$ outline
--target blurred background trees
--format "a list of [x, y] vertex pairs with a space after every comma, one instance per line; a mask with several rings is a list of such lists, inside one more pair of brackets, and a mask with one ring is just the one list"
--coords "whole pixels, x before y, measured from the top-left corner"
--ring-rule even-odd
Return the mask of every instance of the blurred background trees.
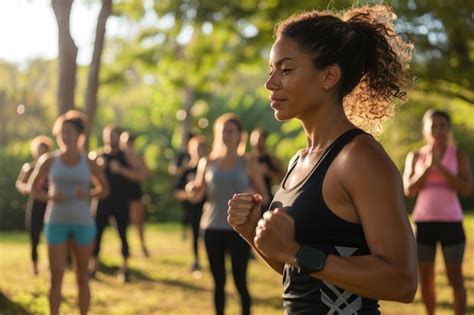
[[[268, 94], [263, 87], [268, 71], [268, 57], [272, 41], [275, 22], [303, 9], [327, 9], [327, 1], [289, 1], [265, 0], [217, 1], [213, 0], [109, 1], [88, 0], [72, 2], [72, 5], [111, 6], [110, 18], [105, 12], [102, 20], [82, 22], [99, 26], [96, 38], [100, 41], [99, 28], [108, 20], [125, 25], [129, 31], [119, 36], [108, 36], [104, 29], [103, 53], [89, 66], [78, 64], [73, 106], [95, 115], [88, 146], [93, 149], [101, 145], [100, 132], [105, 123], [114, 122], [139, 134], [136, 144], [155, 174], [145, 184], [148, 220], [177, 220], [180, 211], [170, 193], [172, 180], [167, 172], [169, 162], [180, 148], [188, 131], [211, 136], [213, 119], [225, 112], [234, 111], [241, 116], [248, 131], [256, 127], [263, 127], [271, 132], [268, 143], [281, 160], [287, 162], [296, 149], [305, 145], [305, 138], [297, 121], [277, 123], [268, 104]], [[454, 136], [458, 146], [474, 157], [474, 24], [472, 16], [474, 1], [458, 0], [453, 5], [441, 0], [399, 0], [390, 2], [398, 16], [395, 28], [416, 45], [412, 70], [417, 79], [415, 89], [409, 93], [409, 101], [400, 108], [395, 118], [379, 138], [401, 171], [406, 153], [421, 144], [421, 115], [430, 107], [442, 108], [451, 113], [454, 124]], [[55, 118], [62, 110], [56, 97], [60, 66], [59, 61], [37, 59], [23, 66], [0, 61], [0, 229], [17, 229], [23, 227], [23, 198], [15, 191], [14, 182], [21, 164], [30, 159], [28, 146], [31, 138], [40, 133], [49, 134]], [[333, 1], [329, 8], [339, 9], [351, 7], [354, 1]], [[463, 200], [465, 208], [474, 208], [473, 196]], [[95, 97], [91, 83], [97, 76]]]

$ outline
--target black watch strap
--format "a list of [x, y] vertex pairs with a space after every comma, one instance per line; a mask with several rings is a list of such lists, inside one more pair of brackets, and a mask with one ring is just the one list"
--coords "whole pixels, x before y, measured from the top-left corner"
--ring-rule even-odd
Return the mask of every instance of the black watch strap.
[[320, 271], [324, 267], [326, 260], [326, 256], [324, 252], [316, 248], [308, 246], [301, 245], [296, 255], [294, 260], [294, 264], [298, 271], [307, 274], [309, 274]]

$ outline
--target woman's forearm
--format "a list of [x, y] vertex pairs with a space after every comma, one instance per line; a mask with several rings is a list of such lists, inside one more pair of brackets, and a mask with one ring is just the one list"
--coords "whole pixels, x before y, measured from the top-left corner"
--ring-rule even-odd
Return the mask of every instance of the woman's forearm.
[[415, 268], [407, 268], [388, 261], [382, 257], [373, 255], [348, 257], [344, 257], [329, 255], [322, 270], [311, 275], [314, 277], [323, 280], [356, 294], [367, 298], [397, 301], [407, 303], [411, 302], [416, 292], [417, 283], [416, 279], [416, 275], [411, 272]]

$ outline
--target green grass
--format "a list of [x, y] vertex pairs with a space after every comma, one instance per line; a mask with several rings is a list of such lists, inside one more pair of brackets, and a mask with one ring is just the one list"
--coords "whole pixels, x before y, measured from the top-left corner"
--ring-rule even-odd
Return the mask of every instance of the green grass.
[[[119, 284], [116, 279], [116, 274], [120, 261], [118, 238], [110, 227], [105, 233], [102, 257], [104, 265], [96, 280], [91, 281], [92, 298], [90, 314], [213, 314], [212, 293], [212, 278], [207, 269], [206, 256], [201, 245], [201, 260], [204, 267], [202, 278], [196, 280], [190, 272], [191, 260], [191, 247], [189, 237], [185, 242], [181, 238], [180, 227], [176, 224], [148, 225], [146, 231], [151, 254], [149, 259], [143, 258], [140, 254], [135, 231], [132, 227], [129, 231], [132, 255], [130, 262], [132, 269], [132, 282], [127, 284]], [[48, 314], [47, 294], [49, 277], [48, 272], [46, 249], [43, 242], [40, 246], [40, 275], [33, 278], [29, 255], [29, 247], [26, 234], [19, 232], [1, 232], [0, 237], [0, 315], [15, 314]], [[250, 262], [248, 279], [253, 302], [253, 314], [282, 314], [281, 297], [281, 278], [258, 259]], [[468, 314], [474, 314], [474, 214], [466, 216], [465, 225], [468, 241], [464, 265], [468, 295]], [[445, 276], [441, 255], [438, 255], [436, 264], [438, 303], [437, 315], [452, 314], [451, 306], [451, 292]], [[65, 275], [63, 286], [64, 301], [61, 306], [61, 314], [77, 314], [76, 300], [77, 292], [73, 272], [69, 269]], [[381, 314], [424, 314], [419, 291], [413, 303], [407, 304], [388, 302], [381, 302]], [[227, 314], [239, 314], [238, 297], [233, 284], [232, 275], [228, 273], [226, 289], [227, 293]], [[226, 268], [230, 271], [230, 261]]]

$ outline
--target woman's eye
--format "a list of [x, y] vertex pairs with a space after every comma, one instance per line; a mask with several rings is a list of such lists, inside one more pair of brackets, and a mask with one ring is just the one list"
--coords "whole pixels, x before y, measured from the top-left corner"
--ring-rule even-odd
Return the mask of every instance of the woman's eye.
[[284, 68], [280, 70], [282, 71], [281, 72], [284, 74], [286, 74], [292, 71], [292, 69]]

